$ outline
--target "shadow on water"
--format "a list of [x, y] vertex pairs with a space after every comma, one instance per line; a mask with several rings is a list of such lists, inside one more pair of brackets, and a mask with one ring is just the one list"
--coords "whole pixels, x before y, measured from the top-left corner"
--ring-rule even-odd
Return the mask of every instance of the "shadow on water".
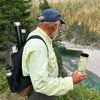
[[[62, 59], [68, 70], [72, 71], [72, 72], [76, 70], [77, 70], [78, 66], [79, 59], [80, 55], [82, 52], [82, 51], [71, 50], [67, 50], [64, 46], [59, 46], [58, 48], [62, 56]], [[83, 79], [82, 84], [84, 84], [89, 88], [98, 89], [99, 93], [100, 91], [100, 78], [99, 78], [91, 72], [90, 73], [87, 69], [86, 74], [87, 72], [87, 79], [84, 80]]]

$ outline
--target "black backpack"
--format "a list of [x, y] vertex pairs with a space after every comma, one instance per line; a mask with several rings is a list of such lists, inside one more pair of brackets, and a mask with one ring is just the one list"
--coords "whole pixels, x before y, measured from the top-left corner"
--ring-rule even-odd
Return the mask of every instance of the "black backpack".
[[[25, 47], [22, 47], [17, 53], [13, 53], [11, 56], [12, 62], [13, 63], [12, 74], [10, 77], [7, 77], [8, 83], [10, 87], [12, 93], [13, 91], [13, 93], [16, 92], [21, 96], [28, 96], [31, 92], [33, 88], [32, 85], [31, 81], [30, 76], [23, 76], [22, 71], [22, 58], [23, 48]], [[30, 37], [26, 42], [30, 40], [31, 39], [37, 39], [35, 38], [40, 39], [45, 43], [45, 44], [48, 52], [48, 48], [46, 43], [41, 37], [37, 35], [34, 35]]]

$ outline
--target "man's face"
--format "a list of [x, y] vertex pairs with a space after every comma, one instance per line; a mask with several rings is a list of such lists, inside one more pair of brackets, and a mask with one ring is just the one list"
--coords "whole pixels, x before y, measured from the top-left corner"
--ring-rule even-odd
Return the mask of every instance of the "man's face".
[[57, 23], [57, 25], [56, 29], [52, 34], [52, 39], [54, 40], [57, 36], [59, 32], [61, 25], [61, 21], [59, 21], [55, 23]]

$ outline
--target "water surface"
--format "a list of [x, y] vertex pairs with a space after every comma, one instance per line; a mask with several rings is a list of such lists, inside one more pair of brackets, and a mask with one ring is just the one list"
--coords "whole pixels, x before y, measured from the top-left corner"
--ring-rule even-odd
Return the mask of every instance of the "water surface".
[[[62, 56], [62, 59], [64, 63], [65, 64], [67, 69], [73, 72], [73, 71], [77, 70], [78, 66], [79, 58], [81, 53], [83, 52], [80, 50], [81, 51], [77, 50], [69, 50], [67, 49], [63, 46], [59, 46], [58, 48]], [[83, 80], [82, 83], [83, 84], [87, 86], [89, 88], [98, 89], [99, 92], [100, 90], [100, 78], [95, 75], [91, 72], [87, 70], [86, 72], [87, 74], [87, 79]]]

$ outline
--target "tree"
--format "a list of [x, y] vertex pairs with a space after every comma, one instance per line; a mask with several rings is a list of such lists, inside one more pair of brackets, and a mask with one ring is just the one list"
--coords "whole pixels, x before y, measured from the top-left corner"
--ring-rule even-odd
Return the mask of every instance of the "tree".
[[42, 2], [40, 2], [39, 6], [39, 10], [40, 8], [42, 13], [45, 9], [47, 9], [51, 8], [51, 7], [47, 1], [48, 0], [44, 0], [42, 4]]
[[10, 44], [16, 40], [15, 37], [14, 25], [13, 23], [17, 21], [20, 21], [21, 23], [22, 28], [28, 29], [27, 30], [28, 33], [31, 28], [31, 26], [30, 22], [31, 24], [32, 20], [33, 19], [29, 18], [31, 13], [29, 10], [31, 6], [31, 0], [0, 0], [0, 35], [1, 39], [0, 37], [0, 42], [2, 42], [2, 45], [0, 45], [0, 49], [4, 49], [3, 50], [7, 49], [11, 46]]
[[17, 21], [21, 22], [21, 28], [25, 28], [27, 30], [27, 34], [31, 29], [31, 24], [33, 20], [30, 18], [31, 12], [29, 10], [31, 6], [31, 0], [0, 0], [0, 44], [1, 42], [0, 47], [0, 51], [3, 50], [1, 51], [6, 51], [5, 62], [6, 60], [5, 64], [6, 64], [10, 63], [11, 59], [10, 61], [10, 54], [12, 45], [17, 44], [16, 34], [15, 31], [14, 26], [14, 22], [18, 22]]

